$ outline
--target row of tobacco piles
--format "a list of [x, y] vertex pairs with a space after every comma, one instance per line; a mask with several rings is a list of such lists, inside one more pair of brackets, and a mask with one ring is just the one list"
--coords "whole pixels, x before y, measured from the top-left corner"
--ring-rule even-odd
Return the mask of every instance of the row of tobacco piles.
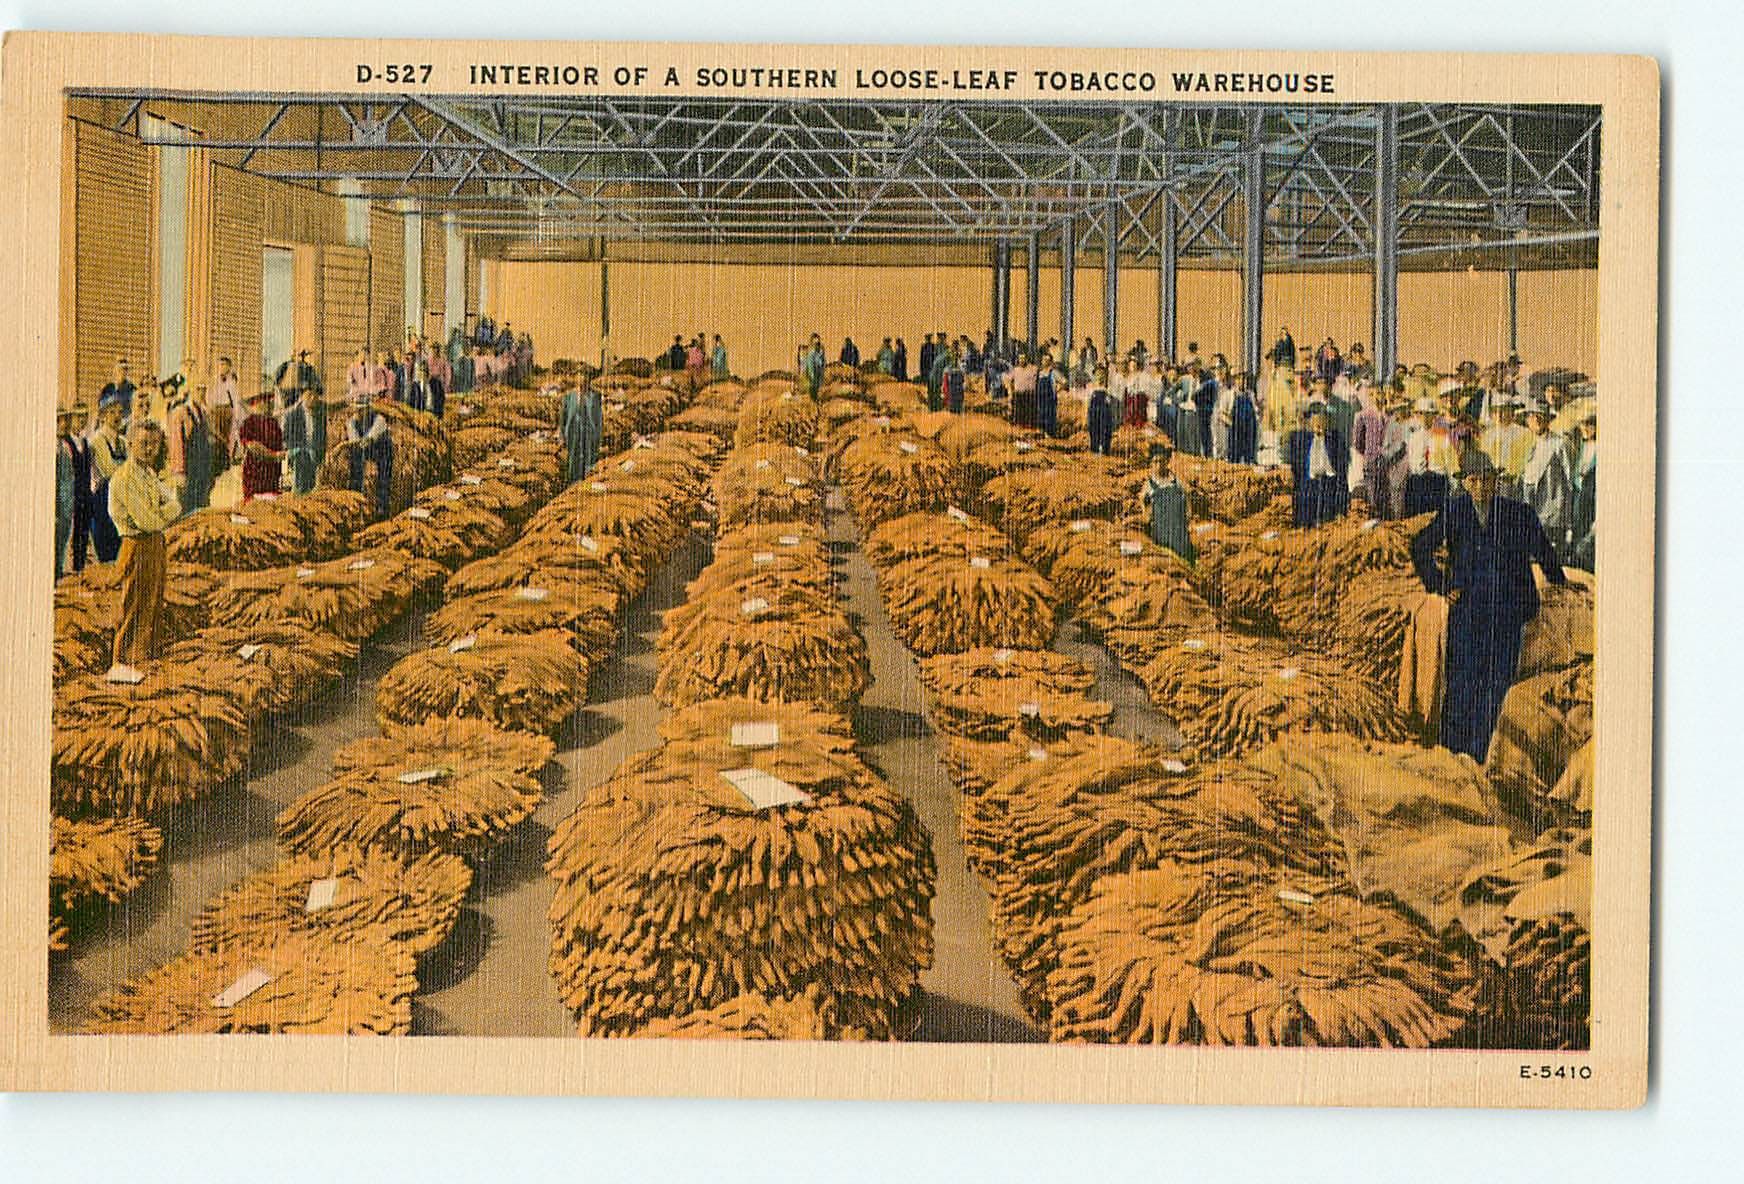
[[[656, 431], [685, 401], [672, 387], [622, 377], [606, 381], [605, 453], [590, 478], [565, 489], [556, 393], [493, 389], [450, 402], [446, 420], [383, 404], [394, 425], [393, 517], [366, 525], [366, 495], [334, 490], [194, 514], [169, 530], [168, 647], [135, 685], [104, 678], [117, 593], [107, 568], [62, 582], [56, 600], [51, 941], [60, 946], [94, 899], [119, 900], [141, 882], [163, 846], [159, 823], [171, 809], [198, 812], [202, 796], [246, 773], [274, 725], [336, 687], [389, 626], [419, 609], [421, 646], [387, 670], [375, 688], [379, 733], [335, 751], [329, 780], [286, 807], [276, 820], [278, 862], [224, 890], [198, 913], [184, 954], [98, 999], [88, 1030], [113, 1033], [213, 1032], [408, 1033], [420, 959], [453, 929], [477, 859], [536, 807], [554, 739], [587, 698], [590, 667], [612, 648], [617, 614], [688, 525], [716, 441], [702, 434]], [[350, 466], [340, 443], [323, 470], [331, 480]]]
[[[1424, 594], [1408, 558], [1413, 523], [1341, 520], [1313, 530], [1292, 529], [1283, 476], [1206, 459], [1178, 458], [1199, 557], [1191, 565], [1150, 541], [1140, 500], [1149, 437], [1123, 429], [1111, 458], [1089, 454], [1083, 432], [1049, 440], [988, 414], [929, 413], [917, 387], [880, 381], [871, 411], [826, 401], [836, 427], [831, 463], [850, 496], [895, 631], [920, 660], [932, 719], [959, 790], [964, 848], [993, 898], [995, 940], [1032, 1018], [1056, 1040], [1360, 1046], [1585, 1047], [1591, 852], [1592, 606], [1589, 591], [1549, 589], [1485, 767], [1424, 743], [1432, 728], [1399, 692], [1400, 669]], [[1074, 620], [1100, 641], [1178, 727], [1185, 746], [1174, 752], [1108, 735], [1112, 706], [1093, 697], [1092, 672], [1051, 648], [1059, 624]]]
[[657, 647], [656, 697], [664, 708], [659, 747], [633, 755], [590, 791], [550, 838], [552, 972], [584, 1035], [884, 1040], [903, 1035], [913, 1020], [918, 975], [931, 964], [934, 869], [930, 840], [907, 799], [858, 753], [848, 713], [870, 680], [865, 644], [840, 603], [827, 543], [820, 404], [783, 375], [710, 385], [677, 422], [715, 434], [726, 453], [712, 473], [713, 556], [664, 620]]

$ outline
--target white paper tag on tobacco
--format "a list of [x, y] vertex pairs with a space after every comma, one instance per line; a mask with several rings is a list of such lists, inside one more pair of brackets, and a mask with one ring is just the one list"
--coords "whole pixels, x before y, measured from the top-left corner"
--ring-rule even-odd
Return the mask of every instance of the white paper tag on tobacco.
[[125, 664], [118, 664], [111, 667], [104, 676], [105, 680], [109, 682], [130, 685], [137, 685], [143, 682], [145, 677], [144, 673], [136, 668]]
[[754, 461], [754, 469], [760, 471], [769, 469], [771, 466], [771, 462], [765, 458]]
[[339, 879], [332, 877], [312, 881], [309, 886], [305, 904], [305, 913], [314, 913], [331, 906], [335, 900]]
[[1186, 650], [1195, 652], [1202, 651], [1208, 648], [1208, 643], [1202, 639], [1193, 638], [1184, 640], [1181, 644], [1181, 647]]
[[462, 499], [462, 495], [457, 491], [451, 489], [444, 491], [444, 499], [450, 501], [458, 501]]
[[259, 643], [245, 643], [237, 648], [236, 653], [243, 661], [251, 661], [264, 647]]
[[596, 554], [600, 549], [598, 541], [591, 536], [586, 535], [578, 536], [577, 543], [583, 549]]
[[596, 481], [589, 484], [590, 491], [596, 493], [605, 493], [609, 491], [609, 486], [603, 482]]
[[969, 515], [957, 506], [949, 506], [946, 510], [947, 516], [959, 522], [965, 523], [969, 521]]
[[502, 469], [507, 469], [511, 470], [517, 468], [519, 464], [512, 458], [504, 457], [497, 460], [497, 466]]
[[758, 565], [764, 565], [773, 563], [776, 555], [772, 552], [757, 552], [752, 555], [752, 563]]
[[464, 474], [458, 479], [460, 483], [471, 486], [479, 486], [483, 484], [483, 478], [473, 474]]
[[1003, 665], [1008, 664], [1014, 655], [1014, 650], [1007, 648], [996, 649], [992, 656], [996, 664]]
[[753, 616], [769, 609], [769, 603], [765, 598], [757, 597], [743, 601], [741, 605], [742, 615]]
[[1136, 556], [1142, 553], [1142, 544], [1133, 540], [1122, 540], [1119, 544], [1119, 553], [1123, 556]]
[[626, 402], [618, 401], [612, 401], [605, 404], [612, 412], [623, 412], [627, 406]]
[[655, 444], [652, 439], [645, 436], [637, 436], [634, 441], [633, 447], [640, 449], [644, 449], [651, 450], [655, 448]]
[[792, 547], [800, 545], [801, 541], [801, 537], [797, 535], [780, 535], [777, 540], [780, 545], [788, 547]]
[[1371, 518], [1362, 523], [1360, 529], [1364, 531], [1368, 531], [1372, 530], [1378, 526], [1380, 520]]
[[1038, 718], [1041, 712], [1041, 707], [1039, 703], [1034, 701], [1027, 701], [1019, 704], [1018, 709], [1020, 716], [1031, 718]]
[[972, 556], [969, 560], [969, 566], [974, 569], [990, 569], [991, 563], [989, 558], [982, 556]]
[[272, 981], [273, 976], [263, 969], [257, 967], [247, 971], [230, 985], [210, 1000], [212, 1006], [221, 1009], [232, 1008]]
[[431, 512], [427, 508], [414, 506], [407, 509], [406, 517], [417, 520], [427, 520], [431, 518]]
[[889, 427], [892, 421], [890, 417], [886, 415], [880, 415], [873, 418], [873, 423], [881, 427]]
[[632, 459], [625, 459], [619, 466], [622, 471], [627, 472], [632, 472], [637, 467], [636, 462]]
[[371, 569], [376, 565], [376, 560], [365, 557], [353, 561], [347, 565], [347, 570], [356, 571], [363, 571]]
[[1291, 667], [1282, 667], [1277, 672], [1277, 677], [1283, 680], [1291, 680], [1298, 676], [1300, 672], [1297, 668]]
[[796, 476], [789, 476], [784, 479], [786, 484], [793, 487], [803, 487], [806, 483], [804, 479]]
[[799, 456], [809, 458], [810, 454], [809, 450], [801, 446], [795, 445], [793, 448], [795, 453]]
[[1079, 519], [1071, 522], [1069, 526], [1070, 531], [1074, 533], [1084, 533], [1092, 530], [1092, 524], [1089, 520]]
[[1049, 755], [1045, 748], [1035, 747], [1031, 747], [1028, 751], [1028, 759], [1032, 761], [1038, 762], [1047, 760]]
[[919, 449], [916, 443], [909, 441], [900, 441], [898, 446], [903, 453], [912, 455], [918, 453]]
[[1014, 446], [1014, 451], [1021, 453], [1033, 450], [1034, 445], [1028, 441], [1017, 441]]
[[447, 647], [449, 653], [460, 653], [472, 649], [476, 644], [477, 639], [476, 634], [468, 634], [450, 641]]
[[448, 775], [450, 770], [445, 767], [430, 767], [422, 769], [407, 771], [398, 775], [397, 779], [400, 783], [410, 785], [424, 783], [440, 779]]
[[811, 801], [811, 795], [787, 782], [760, 769], [743, 768], [723, 771], [720, 775], [744, 796], [753, 807], [759, 810]]
[[549, 595], [549, 589], [543, 587], [523, 586], [517, 590], [516, 595], [518, 599], [531, 602], [541, 602], [547, 599]]
[[1191, 529], [1193, 533], [1203, 533], [1211, 531], [1215, 528], [1215, 524], [1207, 522], [1193, 525]]
[[1315, 903], [1315, 898], [1307, 893], [1291, 889], [1280, 889], [1277, 894], [1279, 899], [1286, 902], [1305, 905], [1311, 905]]
[[749, 748], [765, 748], [779, 745], [781, 741], [781, 730], [778, 722], [744, 722], [731, 724], [730, 743], [733, 747]]
[[1172, 774], [1183, 774], [1187, 772], [1187, 767], [1185, 763], [1177, 759], [1169, 758], [1160, 762], [1162, 768], [1166, 771]]
[[297, 568], [296, 575], [299, 580], [305, 580], [313, 577], [317, 574], [316, 569], [312, 567], [303, 566]]
[[1262, 533], [1259, 537], [1262, 541], [1269, 541], [1277, 539], [1281, 533], [1277, 530], [1273, 529]]
[[229, 517], [231, 523], [237, 525], [252, 525], [252, 519], [244, 515], [232, 513]]

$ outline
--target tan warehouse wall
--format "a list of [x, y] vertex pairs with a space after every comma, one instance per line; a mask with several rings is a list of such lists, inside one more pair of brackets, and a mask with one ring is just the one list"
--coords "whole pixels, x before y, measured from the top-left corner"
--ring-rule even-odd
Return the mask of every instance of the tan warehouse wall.
[[[992, 310], [984, 268], [618, 262], [609, 265], [612, 353], [647, 357], [671, 344], [672, 334], [721, 333], [739, 374], [790, 366], [796, 344], [814, 330], [822, 335], [832, 356], [849, 334], [869, 357], [883, 336], [904, 336], [914, 357], [926, 332], [983, 334]], [[1453, 273], [1410, 272], [1400, 275], [1400, 357], [1446, 369], [1467, 357], [1486, 363], [1506, 355], [1507, 340], [1506, 273], [1473, 271]], [[488, 261], [486, 313], [533, 335], [543, 359], [564, 356], [597, 360], [600, 352], [600, 263]], [[1521, 272], [1519, 278], [1519, 350], [1528, 365], [1564, 364], [1593, 373], [1597, 363], [1597, 272]], [[1360, 273], [1281, 273], [1266, 277], [1264, 302], [1267, 343], [1280, 325], [1288, 325], [1301, 348], [1310, 349], [1325, 337], [1372, 344], [1372, 279]], [[1196, 340], [1204, 353], [1240, 357], [1240, 275], [1229, 270], [1188, 270], [1178, 276], [1179, 350]], [[1119, 284], [1121, 342], [1140, 338], [1155, 346], [1158, 278], [1155, 268], [1125, 268]], [[1100, 268], [1081, 266], [1076, 277], [1074, 338], [1102, 337], [1103, 278]], [[1040, 334], [1043, 339], [1060, 335], [1060, 273], [1046, 267], [1040, 274]], [[1014, 334], [1024, 334], [1026, 272], [1014, 268], [1011, 313]]]

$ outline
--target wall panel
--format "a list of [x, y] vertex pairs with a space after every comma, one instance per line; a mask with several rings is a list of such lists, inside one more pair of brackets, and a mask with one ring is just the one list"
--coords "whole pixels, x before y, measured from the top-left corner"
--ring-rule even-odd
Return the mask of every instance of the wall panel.
[[154, 172], [149, 149], [131, 138], [83, 123], [75, 125], [75, 205], [73, 302], [75, 322], [74, 377], [76, 400], [95, 406], [100, 388], [110, 379], [116, 356], [127, 356], [136, 380], [153, 369], [155, 336], [151, 303], [153, 264], [151, 181]]

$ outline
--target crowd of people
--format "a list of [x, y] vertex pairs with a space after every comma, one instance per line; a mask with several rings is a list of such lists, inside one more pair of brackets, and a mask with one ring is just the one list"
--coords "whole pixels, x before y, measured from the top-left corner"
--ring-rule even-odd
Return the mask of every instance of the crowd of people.
[[117, 358], [112, 378], [99, 390], [95, 410], [83, 401], [60, 405], [56, 413], [55, 579], [95, 564], [118, 564], [123, 606], [114, 655], [118, 669], [142, 658], [129, 625], [147, 619], [162, 600], [165, 557], [163, 530], [178, 519], [210, 505], [219, 480], [232, 465], [237, 469], [234, 499], [243, 504], [260, 497], [300, 496], [314, 490], [320, 465], [329, 451], [329, 413], [344, 414], [343, 438], [352, 443], [348, 487], [366, 493], [373, 470], [376, 517], [388, 515], [394, 447], [391, 426], [376, 404], [386, 399], [441, 416], [448, 392], [463, 393], [484, 382], [519, 382], [532, 367], [532, 341], [484, 319], [470, 338], [456, 328], [446, 342], [428, 341], [410, 330], [403, 351], [359, 352], [348, 372], [346, 397], [331, 405], [320, 370], [304, 348], [278, 366], [270, 382], [244, 391], [232, 359], [222, 355], [208, 372], [189, 359], [170, 377], [148, 375], [134, 383], [128, 358]]

